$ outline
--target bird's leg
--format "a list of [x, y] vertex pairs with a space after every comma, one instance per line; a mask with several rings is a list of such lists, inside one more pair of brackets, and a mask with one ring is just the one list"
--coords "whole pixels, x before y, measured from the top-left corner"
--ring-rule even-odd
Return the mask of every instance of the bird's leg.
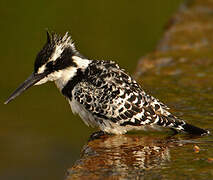
[[92, 141], [93, 140], [98, 139], [107, 134], [108, 133], [106, 133], [103, 131], [96, 131], [98, 132], [94, 132], [93, 135], [92, 133], [88, 141]]

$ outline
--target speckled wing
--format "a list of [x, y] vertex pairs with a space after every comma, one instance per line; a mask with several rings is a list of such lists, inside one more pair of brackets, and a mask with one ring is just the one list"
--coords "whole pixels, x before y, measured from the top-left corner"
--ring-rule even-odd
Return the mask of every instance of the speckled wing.
[[111, 61], [100, 61], [94, 65], [90, 65], [90, 67], [87, 71], [87, 78], [76, 86], [74, 90], [74, 98], [99, 121], [108, 120], [113, 122], [121, 126], [128, 126], [126, 125], [138, 126], [152, 124], [157, 124], [161, 126], [173, 126], [174, 122], [176, 121], [176, 117], [172, 116], [167, 110], [168, 108], [152, 96], [147, 95], [137, 83], [137, 82], [130, 77], [124, 70], [119, 68], [117, 64]]

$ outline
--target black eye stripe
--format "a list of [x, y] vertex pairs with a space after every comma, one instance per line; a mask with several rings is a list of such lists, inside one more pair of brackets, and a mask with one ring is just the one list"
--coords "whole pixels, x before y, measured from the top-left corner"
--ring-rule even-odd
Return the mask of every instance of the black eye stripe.
[[53, 61], [49, 61], [51, 62], [48, 62], [46, 66], [47, 68], [51, 68], [53, 65]]
[[[72, 58], [75, 54], [71, 48], [69, 47], [65, 49], [64, 49], [62, 53], [56, 60], [47, 62], [44, 62], [45, 58], [48, 60], [48, 57], [46, 56], [38, 56], [37, 60], [35, 64], [35, 72], [37, 72], [40, 67], [44, 64], [47, 63], [45, 66], [46, 66], [46, 71], [50, 73], [56, 71], [64, 69], [71, 66], [73, 67], [77, 67], [77, 65], [73, 60]], [[41, 60], [43, 61], [38, 61]], [[38, 59], [39, 58], [41, 59]]]
[[46, 71], [51, 72], [55, 71], [54, 70], [53, 61], [51, 61], [47, 63], [46, 66]]
[[55, 71], [59, 70], [64, 69], [70, 66], [77, 67], [77, 64], [73, 61], [72, 57], [74, 54], [71, 48], [67, 48], [62, 52], [61, 56], [56, 59], [53, 64], [54, 68], [54, 70], [57, 70]]

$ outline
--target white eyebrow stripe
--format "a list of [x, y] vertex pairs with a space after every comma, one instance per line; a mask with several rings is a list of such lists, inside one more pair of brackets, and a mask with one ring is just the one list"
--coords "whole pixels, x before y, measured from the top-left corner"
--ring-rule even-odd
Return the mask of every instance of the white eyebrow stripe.
[[65, 48], [61, 45], [57, 45], [55, 48], [55, 50], [52, 56], [48, 61], [48, 62], [52, 60], [53, 61], [54, 61], [59, 57], [60, 57], [64, 49]]

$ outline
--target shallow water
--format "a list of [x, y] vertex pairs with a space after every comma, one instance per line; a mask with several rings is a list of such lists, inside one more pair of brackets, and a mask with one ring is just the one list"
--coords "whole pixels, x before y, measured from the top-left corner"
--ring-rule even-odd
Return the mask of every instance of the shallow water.
[[83, 147], [81, 158], [77, 161], [73, 167], [68, 170], [68, 175], [67, 180], [72, 179], [212, 179], [213, 175], [212, 164], [213, 159], [211, 158], [213, 146], [211, 141], [207, 138], [203, 138], [184, 136], [172, 136], [158, 133], [150, 134], [125, 135], [121, 136], [120, 135], [114, 136], [105, 136], [104, 138], [90, 142]]

